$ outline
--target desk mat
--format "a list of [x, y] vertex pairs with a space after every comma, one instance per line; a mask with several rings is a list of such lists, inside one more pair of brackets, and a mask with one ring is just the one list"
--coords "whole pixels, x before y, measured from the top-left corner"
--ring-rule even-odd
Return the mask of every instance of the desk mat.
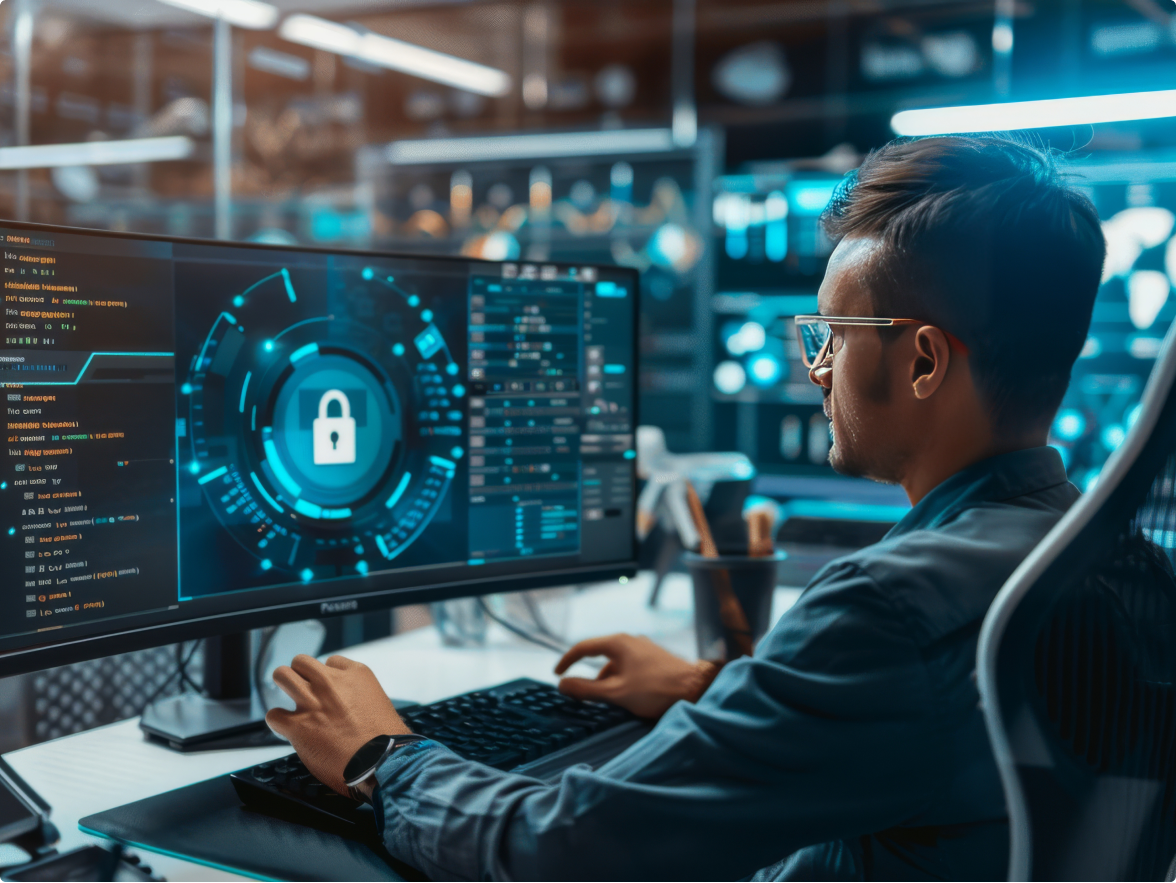
[[222, 776], [82, 818], [78, 827], [85, 832], [103, 836], [126, 845], [157, 852], [250, 877], [298, 881], [392, 881], [425, 879], [418, 871], [393, 859], [382, 847], [253, 812], [242, 805], [228, 777]]

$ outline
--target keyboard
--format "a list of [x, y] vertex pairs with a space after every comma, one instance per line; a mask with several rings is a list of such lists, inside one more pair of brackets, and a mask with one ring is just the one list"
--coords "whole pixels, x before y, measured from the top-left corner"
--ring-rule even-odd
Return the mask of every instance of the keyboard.
[[[622, 709], [601, 703], [576, 701], [562, 695], [553, 685], [521, 678], [499, 686], [404, 710], [401, 715], [412, 731], [443, 744], [464, 758], [544, 780], [554, 780], [566, 768], [581, 763], [598, 767], [647, 733], [650, 727]], [[312, 776], [295, 753], [229, 775], [238, 796], [247, 807], [285, 819], [364, 839], [376, 834], [372, 808], [335, 792]]]

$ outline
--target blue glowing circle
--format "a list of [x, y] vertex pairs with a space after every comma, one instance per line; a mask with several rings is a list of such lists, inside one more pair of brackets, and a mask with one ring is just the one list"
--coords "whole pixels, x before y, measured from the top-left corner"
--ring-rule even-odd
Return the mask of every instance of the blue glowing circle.
[[464, 453], [463, 449], [461, 447], [455, 446], [450, 451], [451, 456], [455, 459], [461, 459]]
[[412, 295], [408, 297], [407, 302], [410, 307], [415, 307], [419, 305], [420, 301], [419, 297], [416, 295]]
[[734, 395], [743, 390], [747, 381], [746, 371], [738, 361], [728, 360], [717, 365], [713, 373], [713, 381], [716, 388], [719, 392], [728, 395]]
[[405, 346], [401, 343], [397, 343], [392, 346], [392, 351], [394, 355], [399, 357], [405, 355]]
[[1086, 429], [1086, 420], [1082, 413], [1073, 409], [1062, 409], [1054, 420], [1054, 434], [1063, 441], [1075, 441], [1083, 435]]
[[1104, 447], [1111, 451], [1116, 449], [1124, 442], [1126, 435], [1126, 431], [1122, 425], [1118, 424], [1111, 424], [1104, 428], [1101, 434], [1100, 439]]
[[233, 298], [232, 302], [234, 306], [239, 308], [243, 306], [245, 302], [243, 295], [238, 295]]
[[301, 571], [300, 576], [304, 582], [308, 582], [312, 580], [314, 576], [312, 569], [306, 568]]
[[449, 363], [446, 367], [447, 373], [451, 375], [456, 375], [458, 372], [458, 365], [455, 363]]
[[772, 385], [781, 377], [782, 367], [778, 359], [773, 356], [765, 354], [755, 357], [750, 364], [750, 377], [757, 386], [767, 387]]
[[362, 276], [365, 281], [371, 281], [374, 277], [374, 270], [370, 267], [365, 267], [362, 272]]
[[263, 559], [260, 563], [261, 569], [264, 571], [269, 571], [273, 566], [273, 562], [269, 559]]
[[196, 475], [200, 473], [201, 469], [200, 464], [196, 461], [192, 461], [189, 466], [189, 470], [191, 474]]
[[421, 320], [427, 323], [432, 321], [434, 317], [434, 313], [430, 310], [426, 309], [421, 312]]

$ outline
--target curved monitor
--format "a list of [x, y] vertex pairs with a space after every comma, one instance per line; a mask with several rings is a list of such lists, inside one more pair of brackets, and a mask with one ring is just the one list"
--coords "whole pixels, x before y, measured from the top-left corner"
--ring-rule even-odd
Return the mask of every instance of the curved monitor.
[[0, 223], [5, 323], [0, 369], [8, 441], [0, 468], [3, 592], [0, 596], [0, 676], [162, 643], [299, 619], [493, 591], [632, 574], [636, 559], [634, 535], [637, 274], [629, 269], [556, 263], [513, 263], [218, 243]]

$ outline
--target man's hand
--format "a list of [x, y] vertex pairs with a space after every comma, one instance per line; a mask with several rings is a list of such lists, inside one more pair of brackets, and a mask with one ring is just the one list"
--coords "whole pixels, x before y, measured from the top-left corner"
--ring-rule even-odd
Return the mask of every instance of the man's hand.
[[609, 636], [582, 641], [569, 649], [556, 666], [555, 673], [562, 674], [574, 663], [586, 657], [605, 656], [609, 660], [594, 680], [570, 677], [562, 679], [559, 686], [561, 692], [576, 699], [608, 702], [626, 709], [641, 718], [658, 719], [678, 700], [696, 701], [708, 687], [718, 672], [718, 666], [709, 662], [690, 663], [670, 653], [647, 638], [623, 634]]
[[275, 670], [273, 677], [278, 686], [296, 702], [296, 711], [274, 708], [266, 714], [266, 722], [274, 732], [288, 739], [309, 771], [322, 782], [343, 795], [349, 793], [343, 778], [344, 768], [359, 748], [376, 736], [406, 734], [410, 731], [395, 710], [375, 676], [367, 666], [340, 656], [330, 656], [325, 665], [313, 657], [303, 654], [295, 657], [290, 666], [282, 666]]

